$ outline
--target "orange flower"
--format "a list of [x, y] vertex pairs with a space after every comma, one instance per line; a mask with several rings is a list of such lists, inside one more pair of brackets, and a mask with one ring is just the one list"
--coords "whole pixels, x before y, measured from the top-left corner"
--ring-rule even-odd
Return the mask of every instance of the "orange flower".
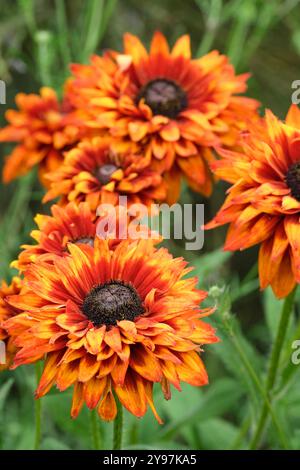
[[67, 244], [70, 242], [83, 245], [87, 244], [93, 246], [96, 230], [96, 216], [91, 211], [87, 203], [81, 203], [79, 206], [74, 203], [70, 203], [64, 208], [54, 204], [51, 208], [52, 216], [37, 214], [35, 220], [39, 230], [33, 230], [30, 235], [37, 243], [34, 245], [22, 245], [23, 250], [20, 254], [18, 260], [13, 262], [12, 266], [22, 271], [26, 269], [30, 263], [36, 262], [37, 258], [46, 261], [52, 261], [52, 255], [67, 256], [68, 254]]
[[165, 185], [160, 174], [150, 169], [148, 157], [136, 154], [134, 146], [119, 142], [112, 142], [110, 138], [96, 137], [91, 140], [83, 141], [75, 148], [66, 153], [64, 163], [54, 172], [49, 174], [48, 178], [52, 183], [50, 189], [44, 198], [44, 203], [61, 195], [60, 203], [64, 205], [69, 201], [74, 201], [78, 203], [82, 201], [87, 201], [94, 212], [100, 204], [107, 204], [118, 205], [120, 196], [128, 196], [128, 206], [132, 203], [142, 203], [148, 205], [155, 200], [163, 200], [166, 196]]
[[228, 223], [230, 224], [224, 249], [232, 251], [245, 249], [256, 244], [261, 244], [259, 254], [259, 272], [261, 288], [266, 288], [269, 284], [278, 298], [286, 297], [300, 280], [300, 225], [299, 221], [300, 211], [300, 110], [295, 106], [291, 106], [285, 123], [280, 122], [270, 111], [266, 112], [265, 120], [263, 129], [252, 128], [248, 135], [244, 136], [243, 150], [239, 152], [220, 150], [221, 160], [214, 164], [214, 168], [218, 176], [232, 184], [224, 204], [212, 222], [208, 224], [207, 229]]
[[[12, 267], [16, 268], [23, 272], [27, 269], [29, 264], [34, 263], [38, 260], [53, 262], [53, 255], [58, 256], [69, 256], [68, 243], [81, 244], [83, 250], [85, 245], [93, 246], [95, 237], [107, 238], [111, 249], [114, 249], [122, 239], [130, 239], [128, 231], [129, 224], [135, 220], [127, 213], [125, 207], [116, 208], [116, 212], [111, 214], [105, 211], [97, 216], [90, 209], [88, 203], [83, 202], [78, 205], [72, 202], [63, 207], [56, 205], [51, 206], [51, 216], [39, 214], [36, 215], [35, 219], [38, 229], [31, 232], [31, 236], [37, 243], [33, 245], [22, 245], [23, 250], [20, 254], [17, 260], [12, 263]], [[136, 239], [140, 235], [148, 233], [150, 238], [155, 239], [154, 233], [144, 226], [140, 224], [135, 230]], [[156, 242], [162, 241], [161, 237], [157, 236]], [[102, 220], [103, 229], [98, 223]]]
[[71, 414], [75, 418], [85, 402], [90, 409], [97, 408], [101, 418], [109, 421], [116, 417], [117, 411], [114, 392], [123, 406], [136, 416], [144, 416], [148, 405], [161, 423], [153, 404], [152, 391], [154, 382], [161, 383], [166, 399], [170, 398], [170, 383], [179, 390], [181, 381], [197, 386], [205, 385], [208, 381], [206, 370], [199, 355], [201, 345], [218, 341], [213, 328], [200, 318], [212, 310], [199, 310], [199, 304], [206, 297], [206, 293], [196, 289], [197, 278], [183, 279], [190, 270], [181, 258], [174, 259], [165, 248], [156, 249], [151, 241], [140, 240], [134, 243], [123, 241], [114, 250], [110, 250], [108, 241], [96, 239], [94, 247], [73, 244], [69, 244], [70, 257], [55, 257], [53, 266], [41, 261], [31, 265], [25, 275], [25, 281], [28, 291], [25, 295], [16, 295], [9, 298], [10, 305], [25, 311], [5, 323], [10, 335], [15, 335], [15, 344], [20, 349], [15, 358], [14, 367], [34, 362], [46, 356], [45, 366], [36, 394], [37, 399], [46, 394], [55, 383], [61, 392], [74, 384], [74, 390]]
[[78, 141], [79, 133], [79, 128], [71, 122], [70, 115], [70, 106], [66, 99], [62, 105], [58, 102], [56, 94], [51, 88], [44, 87], [40, 91], [40, 95], [31, 94], [27, 95], [22, 93], [18, 94], [16, 98], [16, 103], [20, 110], [8, 110], [5, 117], [10, 124], [0, 130], [0, 142], [17, 142], [18, 144], [9, 156], [5, 163], [3, 173], [3, 179], [6, 184], [19, 176], [26, 174], [33, 166], [39, 164], [39, 174], [42, 184], [48, 184], [44, 178], [45, 173], [57, 167], [63, 160], [62, 153], [68, 148], [73, 145]]
[[6, 351], [6, 364], [0, 364], [0, 371], [7, 369], [12, 363], [17, 349], [14, 345], [6, 330], [3, 327], [3, 323], [10, 318], [19, 313], [18, 309], [10, 305], [6, 301], [6, 297], [9, 295], [16, 295], [20, 293], [21, 287], [21, 281], [19, 277], [14, 277], [10, 285], [3, 281], [0, 287], [0, 341], [5, 341]]
[[247, 120], [252, 120], [256, 118], [257, 101], [236, 95], [245, 92], [248, 74], [236, 76], [226, 57], [214, 51], [198, 59], [191, 60], [190, 37], [186, 35], [179, 38], [171, 51], [163, 35], [156, 31], [152, 41], [149, 55], [137, 37], [130, 34], [124, 35], [124, 55], [110, 51], [102, 57], [93, 56], [90, 65], [73, 64], [72, 69], [74, 77], [68, 84], [69, 99], [78, 110], [78, 114], [88, 127], [95, 129], [105, 129], [118, 138], [130, 139], [151, 153], [153, 167], [168, 172], [166, 176], [169, 186], [169, 199], [173, 201], [178, 198], [180, 175], [184, 175], [193, 189], [207, 195], [211, 194], [212, 180], [208, 165], [214, 158], [211, 149], [212, 145], [223, 144], [231, 147], [235, 145], [240, 131], [245, 128]]

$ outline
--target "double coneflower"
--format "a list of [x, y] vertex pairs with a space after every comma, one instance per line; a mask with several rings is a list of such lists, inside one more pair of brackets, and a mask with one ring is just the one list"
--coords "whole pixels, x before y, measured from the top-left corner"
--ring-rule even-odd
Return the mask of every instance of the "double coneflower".
[[0, 340], [2, 343], [1, 348], [0, 367], [0, 371], [7, 369], [11, 366], [12, 363], [17, 350], [12, 339], [6, 330], [3, 326], [4, 322], [15, 315], [21, 312], [18, 309], [12, 306], [7, 302], [7, 296], [12, 295], [17, 295], [21, 292], [22, 282], [19, 277], [14, 277], [9, 285], [3, 280], [0, 289]]
[[228, 195], [222, 207], [212, 222], [207, 227], [210, 228], [229, 223], [230, 226], [224, 248], [226, 250], [242, 250], [260, 243], [259, 260], [259, 272], [261, 288], [271, 285], [274, 292], [278, 298], [286, 297], [300, 280], [300, 111], [296, 106], [292, 105], [284, 123], [278, 120], [272, 113], [268, 111], [260, 129], [253, 127], [243, 138], [242, 151], [238, 152], [219, 150], [222, 159], [213, 165], [218, 176], [232, 184], [228, 191]]
[[105, 131], [119, 139], [130, 140], [138, 144], [142, 153], [150, 152], [153, 168], [165, 173], [168, 183], [169, 200], [177, 200], [179, 192], [180, 175], [184, 175], [193, 189], [206, 195], [210, 195], [212, 184], [209, 164], [214, 158], [211, 147], [220, 144], [230, 147], [236, 146], [240, 130], [245, 128], [248, 120], [257, 119], [256, 110], [259, 102], [238, 95], [246, 90], [247, 74], [236, 76], [226, 57], [214, 51], [198, 59], [191, 59], [189, 35], [182, 36], [170, 51], [166, 40], [162, 34], [158, 32], [153, 36], [149, 54], [138, 38], [130, 34], [124, 35], [124, 53], [109, 51], [103, 56], [93, 56], [90, 65], [72, 65], [74, 78], [68, 83], [68, 99], [78, 111], [78, 116], [86, 126], [94, 130]]
[[48, 185], [43, 175], [57, 168], [63, 160], [63, 152], [71, 147], [79, 140], [81, 132], [73, 117], [71, 120], [71, 108], [66, 98], [62, 104], [58, 101], [56, 94], [51, 88], [45, 87], [40, 90], [40, 95], [32, 94], [26, 95], [23, 93], [18, 94], [16, 98], [16, 103], [19, 109], [17, 110], [8, 110], [5, 117], [10, 124], [0, 130], [0, 142], [15, 142], [18, 144], [7, 158], [3, 171], [3, 180], [7, 183], [16, 178], [25, 174], [35, 165], [39, 165], [39, 175], [43, 184]]
[[45, 367], [35, 395], [39, 398], [46, 394], [54, 384], [62, 391], [74, 385], [71, 415], [75, 418], [85, 402], [90, 409], [97, 408], [99, 415], [105, 420], [115, 419], [117, 412], [115, 397], [135, 416], [143, 416], [149, 405], [159, 422], [161, 422], [153, 403], [152, 393], [154, 383], [160, 383], [165, 397], [170, 399], [170, 384], [180, 391], [180, 383], [185, 382], [197, 386], [206, 385], [208, 380], [206, 371], [199, 354], [203, 344], [217, 342], [214, 330], [200, 318], [210, 313], [210, 310], [199, 310], [199, 304], [206, 298], [206, 293], [196, 288], [197, 278], [184, 278], [190, 270], [182, 259], [174, 259], [164, 248], [156, 249], [151, 240], [134, 242], [123, 241], [112, 251], [107, 240], [95, 239], [94, 246], [68, 243], [69, 256], [53, 256], [52, 264], [41, 259], [30, 265], [25, 273], [26, 293], [7, 297], [10, 306], [23, 312], [7, 320], [4, 325], [18, 349], [13, 366], [32, 363], [46, 357]]
[[137, 153], [135, 146], [130, 144], [114, 141], [106, 137], [96, 137], [92, 139], [81, 142], [78, 146], [66, 153], [64, 163], [54, 172], [47, 176], [51, 183], [49, 190], [44, 198], [44, 203], [60, 195], [60, 203], [65, 204], [69, 201], [81, 202], [86, 200], [93, 211], [102, 204], [119, 205], [119, 196], [127, 196], [129, 205], [136, 203], [142, 203], [148, 206], [155, 201], [163, 201], [166, 197], [166, 185], [160, 173], [150, 168], [148, 156]]

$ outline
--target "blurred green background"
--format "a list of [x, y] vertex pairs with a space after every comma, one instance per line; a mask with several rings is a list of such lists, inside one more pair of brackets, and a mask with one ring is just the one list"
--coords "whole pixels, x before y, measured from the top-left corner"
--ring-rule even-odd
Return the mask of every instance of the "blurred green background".
[[[0, 28], [0, 78], [7, 84], [7, 105], [0, 105], [0, 119], [3, 126], [5, 109], [14, 106], [14, 98], [17, 92], [37, 92], [41, 85], [53, 86], [58, 92], [68, 73], [69, 62], [87, 62], [90, 54], [107, 48], [122, 49], [122, 35], [127, 31], [136, 34], [148, 45], [154, 30], [161, 30], [172, 44], [181, 34], [190, 33], [195, 57], [215, 48], [229, 55], [238, 72], [251, 71], [248, 95], [262, 101], [262, 109], [269, 107], [283, 119], [291, 101], [291, 83], [300, 77], [300, 0], [290, 0], [138, 0], [22, 0], [11, 2], [1, 0]], [[155, 400], [166, 425], [158, 426], [150, 412], [140, 421], [126, 414], [126, 433], [125, 444], [127, 448], [208, 449], [247, 449], [263, 400], [261, 385], [264, 381], [271, 341], [275, 334], [280, 306], [269, 290], [262, 294], [258, 290], [256, 259], [257, 248], [232, 255], [220, 251], [225, 230], [218, 230], [210, 233], [201, 252], [185, 252], [182, 243], [172, 242], [168, 244], [173, 253], [187, 257], [195, 266], [202, 288], [211, 289], [209, 304], [217, 303], [219, 307], [212, 321], [217, 327], [222, 343], [206, 348], [205, 359], [212, 384], [202, 390], [185, 386], [181, 394], [175, 392], [171, 402], [165, 402], [159, 392]], [[9, 186], [0, 185], [0, 277], [9, 280], [12, 274], [8, 264], [17, 256], [20, 244], [28, 242], [36, 211], [48, 211], [40, 203], [42, 192], [34, 172]], [[272, 400], [272, 417], [261, 444], [261, 448], [279, 448], [300, 449], [300, 385], [299, 368], [290, 362], [292, 340], [300, 337], [299, 311], [294, 316], [282, 354], [279, 377]], [[34, 441], [34, 404], [32, 396], [35, 384], [34, 371], [31, 366], [0, 374], [0, 449], [31, 449]], [[75, 422], [69, 418], [70, 393], [53, 392], [43, 399], [43, 449], [89, 449], [92, 445], [88, 410], [84, 410]], [[219, 182], [210, 201], [202, 199], [183, 187], [181, 202], [204, 202], [207, 221], [223, 202], [225, 186]], [[109, 448], [111, 440], [111, 425], [100, 423], [103, 448]], [[0, 145], [2, 157], [9, 152], [9, 146]]]

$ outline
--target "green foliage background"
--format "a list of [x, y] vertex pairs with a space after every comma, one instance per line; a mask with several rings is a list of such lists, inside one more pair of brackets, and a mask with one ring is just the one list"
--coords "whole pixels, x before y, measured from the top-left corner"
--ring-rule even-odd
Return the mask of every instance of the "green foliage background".
[[[19, 92], [36, 92], [41, 85], [50, 85], [58, 90], [68, 73], [68, 65], [71, 61], [86, 62], [90, 54], [108, 48], [122, 49], [122, 34], [127, 31], [138, 35], [147, 44], [154, 30], [161, 30], [171, 42], [184, 33], [190, 33], [195, 56], [216, 48], [228, 54], [239, 72], [251, 71], [248, 95], [256, 98], [283, 118], [291, 102], [291, 83], [300, 77], [300, 0], [143, 0], [25, 0], [13, 1], [1, 0], [0, 39], [0, 77], [7, 83], [7, 105], [0, 108], [0, 120], [4, 124], [4, 111], [13, 105], [15, 94]], [[201, 252], [185, 252], [182, 243], [168, 243], [174, 254], [186, 256], [194, 265], [202, 288], [210, 289], [209, 305], [217, 303], [219, 309], [212, 319], [223, 342], [206, 348], [204, 358], [209, 372], [211, 384], [202, 390], [184, 385], [182, 393], [174, 392], [171, 402], [165, 402], [158, 389], [155, 400], [166, 425], [159, 426], [150, 412], [140, 421], [126, 414], [125, 448], [168, 449], [248, 449], [264, 398], [265, 375], [271, 343], [274, 338], [281, 306], [270, 291], [259, 293], [256, 268], [257, 248], [232, 255], [220, 251], [225, 230], [211, 232]], [[271, 400], [272, 414], [260, 447], [271, 449], [300, 449], [300, 369], [291, 363], [292, 341], [300, 337], [299, 310], [295, 310], [281, 356], [280, 371]], [[13, 275], [8, 263], [17, 256], [20, 244], [28, 242], [34, 214], [48, 209], [40, 205], [42, 191], [35, 180], [37, 174], [33, 173], [9, 185], [0, 187], [0, 277], [8, 280]], [[34, 444], [34, 400], [35, 375], [31, 366], [0, 374], [0, 449], [31, 449]], [[92, 447], [89, 413], [85, 408], [75, 422], [69, 418], [70, 392], [59, 393], [54, 390], [42, 400], [43, 418], [42, 449], [87, 449]], [[206, 218], [210, 218], [223, 201], [225, 186], [220, 182], [208, 202], [183, 187], [181, 202], [205, 202]], [[99, 422], [102, 448], [110, 449], [112, 425]], [[10, 147], [1, 145], [0, 151], [5, 156]]]

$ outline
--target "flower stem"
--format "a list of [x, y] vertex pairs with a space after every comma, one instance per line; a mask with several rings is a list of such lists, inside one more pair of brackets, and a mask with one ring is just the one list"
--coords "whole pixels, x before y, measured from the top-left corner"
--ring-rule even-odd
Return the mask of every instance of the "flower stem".
[[[265, 388], [266, 394], [269, 396], [273, 388], [276, 381], [282, 347], [285, 339], [290, 318], [293, 311], [294, 300], [296, 291], [296, 287], [285, 299], [282, 309], [279, 323], [276, 338], [271, 353]], [[269, 412], [268, 406], [265, 402], [262, 407], [257, 427], [250, 445], [250, 449], [255, 450], [260, 442], [264, 431]], [[271, 402], [271, 397], [268, 398]]]
[[[34, 450], [38, 450], [40, 448], [41, 438], [41, 420], [42, 408], [41, 399], [36, 399], [35, 402], [35, 435], [34, 446]], [[41, 365], [38, 361], [35, 365], [35, 368], [36, 382], [38, 386], [41, 374]]]
[[92, 433], [93, 445], [93, 449], [95, 450], [99, 450], [100, 448], [100, 439], [99, 424], [98, 420], [99, 420], [97, 413], [97, 412], [94, 408], [90, 413], [91, 429]]
[[117, 415], [114, 421], [114, 425], [113, 444], [113, 450], [121, 450], [122, 446], [122, 442], [123, 422], [123, 411], [122, 406], [120, 403], [118, 399], [116, 399], [117, 405]]

